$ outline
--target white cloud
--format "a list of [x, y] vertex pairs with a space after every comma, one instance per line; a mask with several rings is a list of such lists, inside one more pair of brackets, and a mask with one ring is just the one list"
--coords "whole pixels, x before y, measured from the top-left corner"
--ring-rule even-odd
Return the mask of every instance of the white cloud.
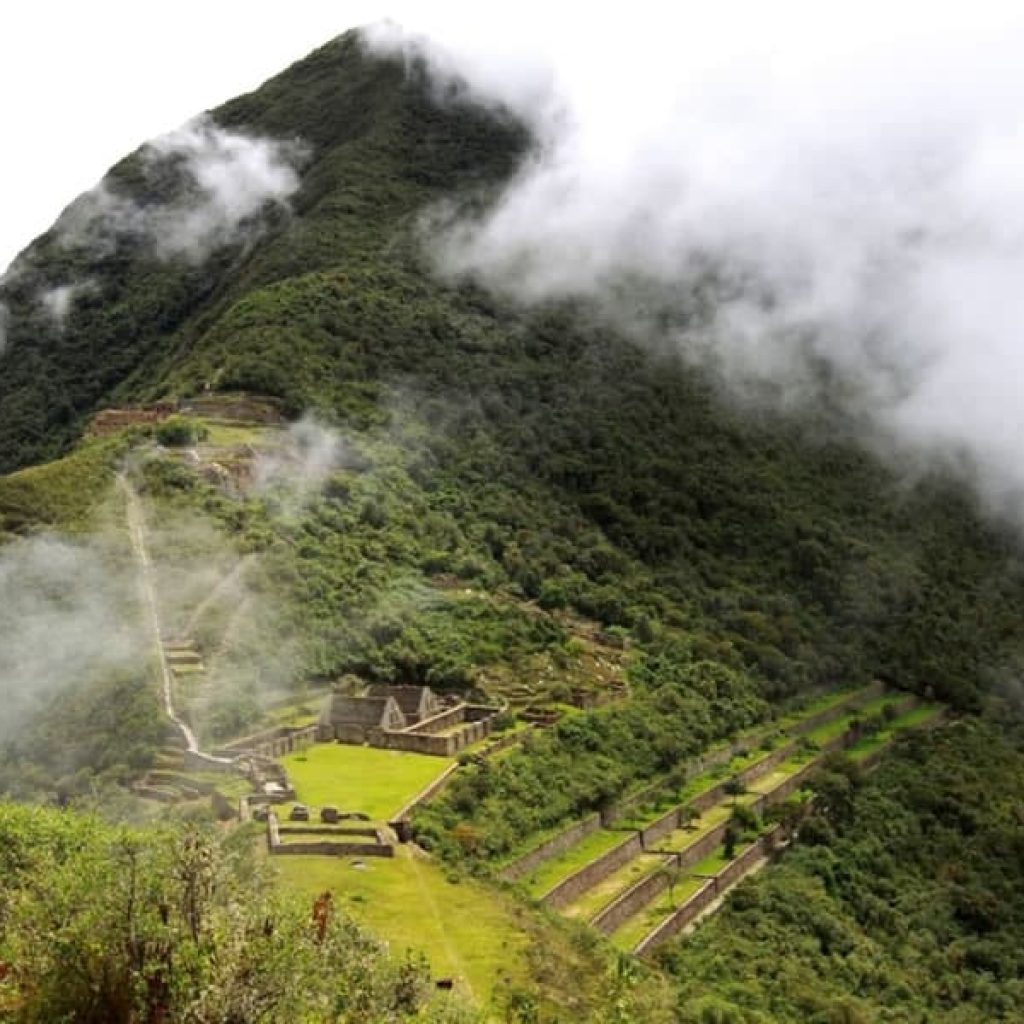
[[285, 205], [300, 183], [296, 168], [306, 153], [301, 143], [251, 137], [221, 129], [205, 116], [150, 142], [142, 150], [141, 158], [145, 167], [173, 166], [184, 179], [185, 194], [166, 200], [143, 204], [116, 192], [104, 181], [74, 202], [56, 223], [58, 236], [65, 245], [109, 250], [124, 236], [140, 238], [149, 244], [157, 257], [201, 262], [217, 247], [235, 240], [243, 233], [257, 231], [255, 219], [266, 204]]
[[[551, 66], [538, 72], [531, 41], [518, 62], [508, 46], [503, 61], [480, 61], [489, 44], [454, 32], [425, 50], [440, 76], [462, 75], [481, 98], [517, 110], [534, 127], [538, 148], [494, 206], [476, 220], [435, 210], [431, 246], [444, 273], [467, 274], [526, 302], [565, 297], [594, 299], [637, 334], [668, 333], [689, 358], [713, 365], [742, 397], [795, 403], [810, 397], [826, 376], [883, 450], [932, 456], [963, 466], [997, 509], [1024, 515], [1024, 298], [1017, 283], [1024, 273], [1024, 72], [1018, 58], [1024, 43], [1024, 16], [1005, 5], [862, 5], [840, 9], [800, 3], [726, 3], [708, 9], [667, 12], [649, 5], [571, 20], [532, 23]], [[423, 43], [377, 35], [379, 46], [423, 47]]]

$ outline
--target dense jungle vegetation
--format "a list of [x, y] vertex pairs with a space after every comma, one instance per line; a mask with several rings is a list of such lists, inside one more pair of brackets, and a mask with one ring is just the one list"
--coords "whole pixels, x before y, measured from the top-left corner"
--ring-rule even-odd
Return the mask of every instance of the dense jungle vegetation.
[[[502, 677], [569, 670], [582, 656], [570, 623], [589, 621], [627, 647], [631, 701], [577, 714], [485, 769], [469, 769], [417, 823], [421, 841], [454, 862], [467, 852], [456, 836], [474, 835], [474, 857], [500, 857], [520, 837], [605, 805], [618, 794], [812, 690], [879, 677], [950, 703], [965, 722], [913, 740], [869, 782], [833, 780], [834, 794], [794, 854], [736, 895], [726, 913], [660, 962], [678, 984], [681, 1020], [715, 1022], [1010, 1020], [1021, 1011], [1019, 945], [1024, 921], [1011, 888], [1020, 869], [1017, 735], [975, 718], [1023, 665], [1024, 580], [1018, 537], [981, 517], [967, 493], [935, 473], [907, 480], [855, 446], [843, 424], [821, 415], [784, 416], [730, 405], [715, 381], [670, 353], [645, 351], [571, 305], [521, 309], [472, 285], [435, 277], [419, 232], [420, 211], [441, 198], [483, 203], [528, 149], [525, 131], [503, 115], [430, 90], [421, 70], [371, 56], [347, 35], [212, 115], [223, 127], [304, 142], [308, 148], [291, 212], [265, 211], [258, 236], [223, 246], [202, 265], [158, 260], [136, 237], [99, 249], [63, 244], [56, 228], [27, 249], [0, 288], [10, 312], [9, 344], [0, 365], [0, 537], [13, 548], [59, 528], [82, 540], [118, 515], [112, 475], [143, 430], [114, 442], [77, 442], [91, 414], [113, 404], [243, 390], [276, 397], [291, 418], [310, 413], [342, 438], [343, 455], [317, 491], [294, 503], [284, 489], [233, 497], [179, 465], [157, 458], [131, 468], [161, 522], [201, 519], [190, 557], [250, 557], [251, 624], [229, 653], [244, 684], [212, 709], [209, 736], [245, 727], [262, 696], [347, 674], [473, 692]], [[285, 907], [251, 953], [238, 948], [228, 932], [263, 928], [251, 907], [208, 892], [210, 933], [190, 934], [179, 915], [181, 835], [158, 847], [142, 833], [113, 834], [91, 821], [4, 809], [2, 836], [36, 836], [13, 844], [17, 885], [0, 900], [0, 967], [18, 960], [39, 973], [38, 1004], [24, 1020], [60, 1019], [58, 965], [37, 928], [21, 936], [19, 923], [84, 901], [66, 948], [94, 925], [113, 957], [103, 989], [145, 1003], [151, 971], [116, 958], [177, 956], [187, 967], [175, 1007], [208, 998], [228, 1004], [254, 969], [279, 977], [292, 942], [301, 973], [359, 955], [310, 987], [310, 1000], [339, 1001], [337, 1020], [382, 1019], [343, 1004], [345, 987], [364, 978], [381, 1005], [408, 1009], [422, 996], [416, 965], [398, 968], [341, 921], [325, 945], [313, 944], [299, 912]], [[153, 696], [130, 674], [48, 699], [33, 723], [0, 749], [0, 792], [48, 800], [81, 800], [146, 768], [163, 735]], [[142, 204], [165, 201], [183, 187], [172, 169], [131, 155], [110, 171], [107, 187]], [[138, 884], [151, 894], [136, 938], [124, 945], [125, 874], [101, 866], [112, 849], [114, 864], [139, 864]], [[89, 280], [63, 328], [43, 314], [40, 291]], [[208, 996], [199, 995], [211, 957], [229, 964]], [[212, 851], [229, 895], [238, 881]], [[233, 1020], [183, 1008], [181, 1019]]]

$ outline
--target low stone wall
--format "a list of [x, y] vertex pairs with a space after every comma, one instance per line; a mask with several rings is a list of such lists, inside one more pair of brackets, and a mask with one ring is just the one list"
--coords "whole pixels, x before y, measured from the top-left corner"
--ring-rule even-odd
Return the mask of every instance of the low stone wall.
[[572, 902], [577, 896], [593, 887], [643, 851], [639, 832], [633, 832], [621, 843], [591, 861], [556, 885], [541, 898], [541, 902], [556, 909], [561, 908]]
[[[394, 858], [394, 848], [381, 831], [370, 828], [329, 828], [318, 826], [280, 826], [275, 814], [269, 814], [267, 820], [267, 844], [269, 854], [273, 856], [288, 855], [294, 856], [313, 855]], [[291, 843], [281, 843], [281, 834], [290, 835], [303, 834], [343, 836], [347, 835], [373, 838], [376, 842], [358, 842], [341, 840], [313, 840]]]
[[373, 857], [394, 858], [394, 846], [369, 843], [350, 843], [330, 841], [310, 841], [311, 842], [281, 844], [269, 849], [272, 856], [288, 855], [299, 856], [336, 856]]
[[[695, 757], [687, 762], [682, 777], [684, 782], [729, 762], [740, 750], [747, 749], [754, 739], [749, 737], [744, 740], [736, 740], [722, 747], [713, 749]], [[631, 816], [648, 803], [655, 800], [665, 791], [666, 783], [665, 779], [661, 779], [632, 794], [628, 795], [608, 809], [604, 815], [604, 823], [608, 824]]]
[[485, 738], [491, 731], [494, 713], [489, 716], [475, 721], [467, 721], [457, 732], [443, 736], [407, 731], [379, 731], [371, 738], [371, 745], [387, 749], [402, 750], [443, 757], [453, 757], [467, 747]]
[[644, 849], [653, 849], [662, 838], [679, 828], [682, 823], [682, 805], [676, 805], [650, 825], [641, 831], [641, 839]]
[[428, 800], [447, 785], [453, 775], [459, 768], [459, 764], [452, 764], [446, 768], [442, 774], [426, 786], [393, 816], [392, 822], [405, 821], [415, 808]]
[[299, 727], [278, 726], [243, 738], [226, 745], [223, 749], [223, 753], [229, 756], [237, 756], [243, 754], [271, 759], [275, 759], [304, 748], [321, 739], [321, 727], [315, 723], [307, 726]]
[[[778, 729], [778, 724], [770, 722], [752, 734], [706, 752], [688, 761], [682, 779], [686, 781], [728, 763], [737, 754], [758, 745], [769, 735]], [[791, 735], [799, 737], [827, 722], [885, 693], [885, 686], [877, 680], [862, 690], [852, 693], [848, 698], [818, 712], [788, 729]], [[604, 820], [606, 824], [629, 817], [663, 793], [666, 783], [661, 779], [622, 799], [606, 812]], [[706, 809], [707, 804], [697, 810]]]
[[529, 874], [541, 864], [557, 856], [577, 843], [588, 835], [598, 830], [601, 826], [600, 814], [594, 813], [553, 836], [535, 848], [509, 864], [499, 872], [499, 877], [509, 881], [515, 881]]
[[[740, 880], [761, 860], [770, 854], [786, 836], [786, 825], [779, 824], [764, 834], [692, 895], [671, 915], [638, 943], [633, 952], [638, 955], [645, 954], [683, 930], [719, 896]], [[800, 788], [810, 775], [820, 769], [820, 756], [810, 761], [759, 801], [759, 811], [768, 804], [778, 802]], [[642, 892], [633, 897], [634, 910], [621, 916], [616, 923], [612, 905], [592, 922], [603, 930], [611, 931], [667, 887], [667, 878], [658, 889], [653, 881], [647, 895]], [[863, 734], [861, 729], [853, 727], [822, 745], [822, 753], [846, 748], [854, 744]], [[721, 839], [727, 823], [723, 823], [691, 848], [708, 843], [714, 837], [708, 848], [708, 854]], [[867, 756], [860, 764], [866, 769], [877, 763], [887, 751], [889, 743]], [[898, 715], [910, 710], [919, 702], [915, 696], [909, 696], [894, 706]], [[617, 903], [633, 894], [631, 889]], [[691, 863], [702, 859], [699, 855]]]
[[638, 943], [633, 952], [638, 955], [643, 955], [676, 935], [716, 898], [717, 892], [714, 879], [709, 879], [676, 910]]

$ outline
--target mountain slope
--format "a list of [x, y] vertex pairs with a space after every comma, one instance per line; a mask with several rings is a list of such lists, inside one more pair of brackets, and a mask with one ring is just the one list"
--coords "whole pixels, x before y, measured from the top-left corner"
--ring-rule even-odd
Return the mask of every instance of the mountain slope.
[[[420, 69], [370, 55], [352, 35], [330, 43], [254, 92], [213, 111], [209, 138], [282, 140], [298, 179], [287, 203], [264, 201], [198, 258], [165, 252], [138, 226], [162, 211], [190, 211], [195, 198], [183, 156], [138, 151], [110, 170], [104, 193], [140, 216], [106, 235], [68, 235], [88, 197], [24, 253], [0, 290], [10, 313], [9, 345], [0, 363], [0, 565], [11, 579], [22, 553], [62, 531], [99, 566], [128, 566], [114, 472], [130, 473], [145, 501], [163, 615], [188, 641], [210, 684], [190, 708], [204, 741], [219, 742], [263, 724], [267, 705], [352, 673], [361, 681], [419, 682], [564, 717], [560, 724], [496, 760], [460, 772], [420, 832], [454, 871], [485, 869], [488, 857], [674, 772], [685, 759], [815, 691], [881, 677], [974, 714], [1023, 664], [1024, 581], [1018, 537], [980, 517], [969, 494], [937, 474], [906, 480], [858, 448], [824, 412], [785, 415], [737, 407], [679, 354], [644, 350], [576, 306], [518, 307], [475, 286], [438, 277], [421, 215], [435, 203], [485, 203], [530, 146], [523, 127], [452, 94], [442, 98]], [[34, 717], [0, 743], [0, 793], [90, 801], [145, 771], [164, 737], [143, 660], [55, 692], [41, 689]], [[797, 1014], [770, 978], [776, 918], [793, 910], [765, 883], [753, 907], [741, 904], [692, 955], [674, 946], [664, 963], [682, 979], [693, 969], [717, 985], [716, 956], [756, 959], [757, 984], [703, 1013], [700, 993], [684, 980], [685, 1011], [695, 1019], [771, 1020], [758, 1006], [778, 999], [781, 1020]], [[80, 438], [92, 414], [109, 405], [200, 397], [215, 406], [240, 392], [262, 395], [293, 424], [228, 422], [200, 411], [193, 422], [128, 427], [108, 439]], [[860, 799], [856, 813], [878, 834], [884, 803], [908, 773], [955, 772], [958, 757], [986, 742], [924, 739]], [[846, 886], [825, 910], [826, 930], [864, 931], [855, 948], [886, 949], [854, 902], [882, 898], [866, 885]], [[996, 866], [1016, 855], [990, 820], [1010, 813], [967, 792], [947, 812], [966, 836], [975, 801]], [[1010, 974], [1013, 922], [986, 951], [983, 913], [958, 931], [969, 957]], [[835, 845], [836, 878], [866, 855], [843, 823], [825, 822], [813, 838]], [[922, 824], [909, 888], [944, 867]], [[824, 856], [811, 850], [787, 869], [802, 891], [814, 891]], [[856, 1004], [856, 986], [830, 961], [821, 988]], [[989, 788], [1019, 757], [1008, 748], [978, 768]], [[206, 437], [190, 456], [165, 443], [175, 428]], [[760, 931], [755, 950], [734, 932], [747, 914]], [[47, 599], [66, 604], [66, 579], [47, 577]], [[952, 900], [963, 880], [955, 870], [939, 885]], [[589, 955], [599, 940], [583, 931], [574, 940]], [[980, 877], [968, 902], [998, 885]], [[897, 984], [904, 952], [888, 949]], [[805, 977], [803, 946], [789, 962]], [[918, 802], [942, 804], [929, 789]]]

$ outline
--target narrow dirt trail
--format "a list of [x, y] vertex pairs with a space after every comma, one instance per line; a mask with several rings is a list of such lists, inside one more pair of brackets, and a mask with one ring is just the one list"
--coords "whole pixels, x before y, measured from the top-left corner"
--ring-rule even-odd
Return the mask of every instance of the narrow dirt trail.
[[430, 888], [423, 879], [415, 850], [408, 848], [407, 860], [419, 890], [422, 902], [429, 909], [441, 945], [450, 962], [455, 968], [471, 999], [475, 998], [472, 986], [469, 981], [465, 963], [456, 948], [449, 939], [444, 918]]
[[172, 675], [163, 646], [152, 564], [146, 543], [144, 513], [136, 490], [124, 474], [120, 472], [117, 476], [118, 485], [125, 497], [127, 524], [132, 547], [139, 569], [139, 579], [154, 646], [160, 668], [164, 711], [180, 732], [189, 751], [199, 751], [197, 738], [191, 729], [176, 713], [173, 702]]

